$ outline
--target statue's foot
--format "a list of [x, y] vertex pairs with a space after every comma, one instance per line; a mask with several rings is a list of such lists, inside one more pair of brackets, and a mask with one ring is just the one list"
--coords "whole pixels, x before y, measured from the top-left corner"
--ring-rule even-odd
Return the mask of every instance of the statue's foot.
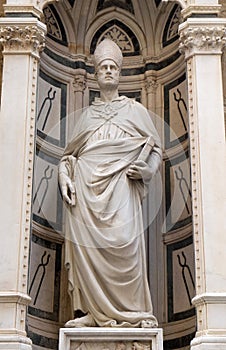
[[148, 319], [146, 320], [142, 320], [141, 323], [141, 328], [154, 328], [158, 327], [158, 323], [157, 320], [153, 319]]
[[95, 321], [91, 315], [90, 314], [86, 314], [88, 315], [82, 317], [67, 321], [65, 325], [66, 328], [74, 328], [91, 327], [95, 327], [97, 325]]

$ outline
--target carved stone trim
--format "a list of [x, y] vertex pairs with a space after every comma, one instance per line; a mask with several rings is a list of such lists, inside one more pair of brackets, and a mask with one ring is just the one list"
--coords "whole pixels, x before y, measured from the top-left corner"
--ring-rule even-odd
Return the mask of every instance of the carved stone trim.
[[23, 305], [29, 305], [31, 298], [26, 294], [25, 294], [18, 292], [12, 292], [8, 291], [6, 292], [0, 292], [0, 303], [19, 303]]
[[203, 264], [204, 260], [203, 257], [202, 244], [203, 230], [202, 213], [200, 212], [201, 192], [200, 188], [201, 188], [199, 172], [200, 172], [199, 166], [198, 145], [198, 131], [194, 104], [193, 93], [194, 93], [193, 78], [194, 74], [193, 69], [193, 61], [190, 57], [187, 62], [187, 70], [188, 92], [189, 121], [190, 137], [190, 146], [191, 168], [192, 194], [193, 220], [193, 226], [194, 246], [195, 250], [196, 290], [197, 295], [203, 293], [203, 287], [205, 284], [203, 270]]
[[39, 59], [39, 53], [43, 50], [45, 42], [45, 25], [34, 18], [28, 20], [23, 18], [14, 19], [13, 21], [9, 18], [1, 18], [0, 21], [1, 26], [0, 31], [0, 42], [3, 46], [3, 53], [29, 53]]
[[20, 279], [19, 283], [21, 287], [21, 289], [25, 294], [27, 291], [28, 272], [29, 258], [29, 247], [31, 216], [32, 194], [33, 172], [34, 154], [35, 130], [36, 106], [37, 81], [38, 73], [38, 65], [36, 57], [32, 57], [31, 61], [32, 69], [31, 76], [30, 95], [30, 99], [28, 103], [29, 111], [29, 118], [27, 126], [27, 136], [26, 145], [25, 162], [24, 185], [24, 207], [22, 220], [22, 224], [24, 229], [21, 238], [23, 242], [23, 246], [21, 243], [21, 257], [23, 258], [23, 262], [21, 270]]
[[225, 304], [226, 302], [226, 293], [202, 293], [204, 294], [197, 295], [192, 299], [192, 303], [196, 306], [207, 304]]
[[118, 349], [139, 350], [137, 349], [146, 350], [154, 349], [163, 350], [162, 328], [114, 328], [94, 327], [91, 328], [60, 328], [59, 345], [59, 349], [69, 350], [81, 348], [82, 349], [86, 348], [91, 349], [110, 349], [108, 350]]
[[181, 13], [181, 14], [183, 17], [185, 19], [193, 15], [214, 15], [218, 14], [221, 8], [221, 5], [189, 5], [189, 6], [182, 10]]
[[4, 4], [3, 6], [5, 15], [6, 14], [10, 14], [11, 15], [13, 14], [16, 18], [18, 15], [19, 14], [25, 14], [23, 15], [30, 14], [32, 17], [32, 15], [38, 18], [41, 18], [42, 14], [42, 11], [38, 8], [32, 5], [15, 5]]
[[180, 44], [179, 48], [181, 52], [185, 53], [185, 58], [189, 58], [192, 54], [221, 54], [223, 46], [225, 45], [226, 39], [226, 31], [225, 33], [226, 20], [220, 19], [200, 19], [190, 18], [179, 27], [180, 40]]

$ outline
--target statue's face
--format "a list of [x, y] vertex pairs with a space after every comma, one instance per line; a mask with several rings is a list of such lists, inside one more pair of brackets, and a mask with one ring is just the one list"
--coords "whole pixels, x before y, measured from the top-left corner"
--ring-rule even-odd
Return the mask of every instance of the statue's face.
[[97, 69], [96, 75], [98, 84], [100, 88], [100, 89], [111, 88], [117, 88], [118, 84], [119, 84], [120, 70], [119, 68], [113, 60], [107, 59], [102, 61], [99, 65]]

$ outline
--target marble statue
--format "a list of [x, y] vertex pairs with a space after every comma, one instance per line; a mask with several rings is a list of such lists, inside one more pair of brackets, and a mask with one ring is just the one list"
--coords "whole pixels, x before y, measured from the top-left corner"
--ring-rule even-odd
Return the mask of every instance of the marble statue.
[[148, 112], [144, 106], [134, 100], [118, 94], [118, 87], [123, 57], [121, 51], [117, 45], [109, 39], [104, 39], [97, 47], [94, 54], [94, 61], [96, 72], [96, 77], [100, 90], [100, 98], [95, 100], [92, 105], [85, 109], [77, 119], [72, 139], [66, 148], [59, 165], [59, 181], [62, 195], [67, 207], [67, 216], [65, 226], [65, 245], [66, 267], [68, 271], [69, 285], [69, 291], [72, 301], [74, 310], [82, 310], [85, 316], [68, 321], [65, 327], [157, 327], [157, 321], [153, 313], [151, 298], [147, 279], [142, 212], [142, 200], [146, 192], [147, 185], [158, 169], [161, 162], [161, 150], [159, 138]]

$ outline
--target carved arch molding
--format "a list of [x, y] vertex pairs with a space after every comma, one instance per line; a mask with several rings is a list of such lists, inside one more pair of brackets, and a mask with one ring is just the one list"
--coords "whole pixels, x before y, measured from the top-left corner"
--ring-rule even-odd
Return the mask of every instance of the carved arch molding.
[[[94, 34], [91, 39], [90, 48], [90, 52], [92, 55], [97, 44], [105, 38], [109, 38], [116, 42], [122, 51], [124, 56], [129, 56], [140, 55], [142, 47], [141, 38], [138, 39], [138, 33], [136, 33], [121, 20], [116, 19], [112, 19], [106, 21], [103, 25], [95, 30], [94, 27]], [[68, 40], [65, 27], [60, 15], [53, 4], [49, 4], [43, 9], [44, 17], [47, 28], [47, 36], [61, 45], [68, 46]], [[178, 28], [181, 21], [181, 7], [177, 4], [175, 4], [169, 14], [161, 37], [162, 46], [165, 47], [169, 45], [178, 39]]]

